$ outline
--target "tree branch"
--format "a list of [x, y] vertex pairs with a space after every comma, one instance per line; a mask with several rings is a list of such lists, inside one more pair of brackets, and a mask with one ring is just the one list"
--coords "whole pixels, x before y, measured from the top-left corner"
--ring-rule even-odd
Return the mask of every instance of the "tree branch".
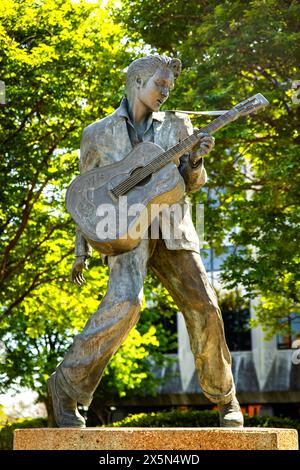
[[[52, 228], [44, 238], [36, 245], [29, 251], [28, 251], [22, 259], [18, 262], [16, 264], [10, 263], [7, 265], [9, 269], [5, 279], [6, 279], [16, 273], [20, 267], [25, 265], [26, 261], [30, 258], [30, 262], [32, 262], [37, 258], [35, 257], [32, 258], [32, 254], [36, 253], [38, 249], [39, 248], [47, 241], [51, 238], [51, 236], [55, 231], [59, 229], [64, 228], [69, 225], [73, 221], [70, 219], [66, 222], [57, 224], [52, 227]], [[39, 256], [39, 254], [36, 255]], [[1, 286], [1, 281], [0, 284]]]
[[[47, 183], [50, 179], [50, 177], [45, 180], [38, 192], [34, 196], [34, 190], [36, 186], [38, 179], [40, 173], [42, 168], [46, 163], [49, 158], [57, 147], [57, 145], [53, 144], [45, 155], [38, 170], [37, 170], [27, 196], [25, 203], [25, 208], [23, 212], [21, 223], [14, 236], [9, 242], [6, 247], [4, 251], [2, 262], [0, 266], [0, 280], [4, 280], [6, 273], [6, 268], [9, 261], [9, 256], [11, 251], [16, 245], [22, 234], [26, 228], [28, 224], [30, 214], [32, 210], [34, 203], [38, 198], [42, 192]], [[68, 133], [72, 131], [76, 126], [72, 124], [67, 130], [63, 136], [59, 139], [57, 139], [57, 142], [64, 139]]]
[[[41, 277], [49, 271], [49, 268], [48, 268], [36, 274], [33, 279], [30, 286], [6, 309], [0, 317], [0, 321], [6, 316], [11, 314], [12, 310], [24, 300], [26, 296], [27, 296], [37, 287], [43, 284], [57, 280], [62, 279], [63, 275], [56, 276], [52, 278], [48, 278], [38, 281]], [[70, 250], [65, 254], [56, 262], [51, 265], [51, 267], [55, 266], [58, 264], [72, 253], [74, 249]]]
[[18, 133], [22, 131], [25, 126], [26, 123], [31, 116], [36, 112], [37, 112], [43, 102], [43, 100], [39, 100], [36, 104], [31, 110], [23, 119], [19, 127], [2, 142], [2, 145], [4, 145], [15, 137]]

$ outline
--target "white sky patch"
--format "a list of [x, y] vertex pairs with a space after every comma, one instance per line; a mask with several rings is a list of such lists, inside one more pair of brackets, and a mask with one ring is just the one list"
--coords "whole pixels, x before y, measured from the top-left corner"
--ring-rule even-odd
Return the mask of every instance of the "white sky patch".
[[3, 405], [5, 413], [15, 419], [22, 418], [26, 418], [45, 417], [47, 414], [44, 405], [40, 403], [36, 404], [35, 402], [37, 398], [37, 393], [32, 391], [23, 389], [21, 392], [14, 395], [12, 391], [5, 394], [0, 395], [0, 405]]

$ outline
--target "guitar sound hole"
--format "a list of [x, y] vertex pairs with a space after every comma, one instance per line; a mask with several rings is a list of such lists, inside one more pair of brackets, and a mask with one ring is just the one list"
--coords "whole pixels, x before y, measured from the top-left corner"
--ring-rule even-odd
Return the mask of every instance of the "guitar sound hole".
[[[139, 182], [134, 185], [137, 186], [143, 186], [149, 182], [151, 178], [151, 175], [149, 175]], [[135, 168], [130, 174], [130, 177], [134, 176], [136, 174], [141, 170], [144, 168], [142, 167], [137, 167], [139, 168]]]

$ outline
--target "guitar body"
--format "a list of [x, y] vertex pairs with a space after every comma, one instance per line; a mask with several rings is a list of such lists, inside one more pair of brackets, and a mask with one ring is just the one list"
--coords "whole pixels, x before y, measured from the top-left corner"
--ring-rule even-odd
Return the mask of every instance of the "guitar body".
[[150, 224], [163, 208], [158, 206], [162, 204], [171, 205], [179, 201], [184, 194], [185, 188], [184, 181], [179, 172], [175, 163], [171, 162], [149, 176], [120, 197], [115, 197], [112, 191], [117, 185], [121, 184], [136, 172], [138, 172], [158, 156], [165, 152], [161, 147], [151, 142], [138, 144], [122, 161], [107, 166], [95, 168], [79, 176], [73, 181], [68, 189], [66, 197], [66, 205], [68, 211], [92, 247], [103, 254], [114, 255], [129, 251], [136, 247], [147, 231]]

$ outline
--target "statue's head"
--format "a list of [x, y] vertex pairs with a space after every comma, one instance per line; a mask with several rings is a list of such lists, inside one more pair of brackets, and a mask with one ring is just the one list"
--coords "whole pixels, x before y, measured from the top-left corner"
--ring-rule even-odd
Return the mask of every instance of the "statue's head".
[[165, 102], [169, 95], [169, 91], [174, 87], [174, 83], [176, 79], [180, 74], [181, 70], [181, 61], [178, 59], [173, 59], [167, 56], [153, 55], [149, 55], [135, 60], [128, 66], [126, 81], [126, 92], [128, 100], [131, 101], [138, 98], [146, 104], [153, 111], [158, 111], [160, 106]]

